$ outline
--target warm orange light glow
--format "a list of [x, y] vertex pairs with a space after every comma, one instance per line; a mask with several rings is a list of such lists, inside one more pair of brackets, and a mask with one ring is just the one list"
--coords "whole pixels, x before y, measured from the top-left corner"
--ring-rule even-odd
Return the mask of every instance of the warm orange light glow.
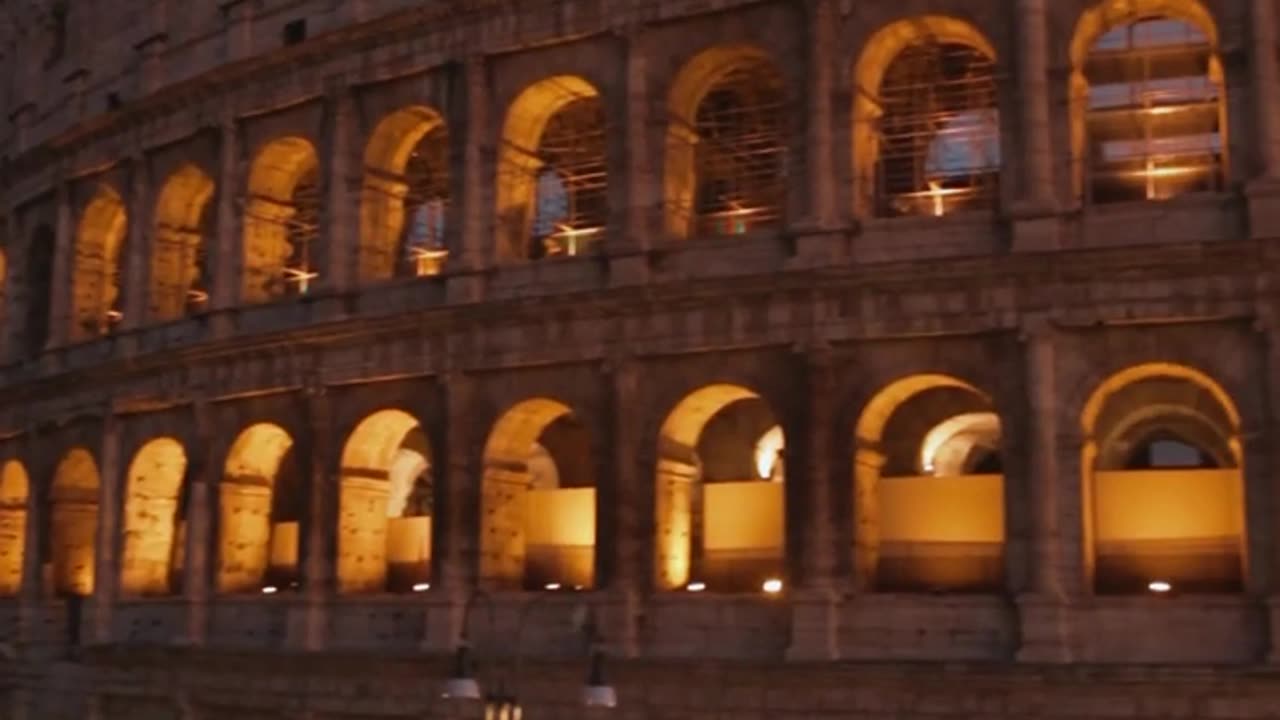
[[286, 267], [282, 269], [286, 282], [293, 283], [297, 285], [300, 294], [306, 294], [309, 290], [311, 281], [320, 277], [318, 272]]
[[430, 583], [418, 583], [412, 586], [413, 592], [423, 592], [429, 590], [431, 587]]
[[581, 254], [592, 238], [604, 232], [602, 227], [595, 227], [575, 228], [570, 225], [557, 225], [557, 231], [546, 239], [547, 250], [553, 254], [559, 254], [574, 256]]
[[694, 581], [696, 582], [691, 582], [686, 586], [686, 590], [690, 592], [701, 592], [706, 590], [706, 583]]
[[1172, 590], [1172, 586], [1169, 582], [1156, 580], [1158, 581], [1152, 581], [1148, 586], [1149, 590], [1155, 593], [1161, 594], [1170, 592]]
[[261, 590], [262, 594], [274, 594], [278, 592], [278, 588], [275, 586], [264, 586]]
[[762, 590], [768, 594], [779, 594], [783, 589], [783, 583], [781, 579], [772, 578], [765, 581], [762, 585]]
[[448, 250], [419, 247], [415, 247], [410, 249], [414, 263], [416, 276], [421, 277], [435, 276], [440, 274], [449, 253]]

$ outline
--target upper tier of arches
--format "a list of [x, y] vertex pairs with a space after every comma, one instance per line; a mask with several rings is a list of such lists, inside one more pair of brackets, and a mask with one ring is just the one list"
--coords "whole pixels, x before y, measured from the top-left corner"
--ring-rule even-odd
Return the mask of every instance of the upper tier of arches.
[[[474, 103], [474, 79], [465, 79], [466, 91], [426, 93], [356, 124], [327, 120], [316, 132], [281, 121], [277, 130], [247, 134], [243, 162], [168, 162], [156, 183], [134, 181], [159, 166], [149, 161], [91, 178], [83, 202], [70, 192], [73, 223], [32, 227], [24, 234], [25, 265], [9, 253], [8, 273], [21, 277], [25, 351], [33, 354], [51, 342], [73, 341], [214, 309], [305, 296], [321, 288], [343, 288], [446, 273], [467, 253], [485, 264], [596, 254], [626, 228], [653, 228], [669, 242], [773, 232], [820, 214], [801, 180], [817, 152], [849, 147], [849, 173], [849, 213], [870, 223], [906, 216], [997, 216], [1017, 203], [1025, 109], [1008, 86], [1018, 62], [973, 21], [960, 15], [928, 14], [901, 18], [871, 32], [843, 75], [851, 105], [828, 119], [848, 121], [844, 137], [817, 148], [802, 78], [765, 42], [716, 42], [685, 56], [664, 87], [637, 109], [596, 71], [556, 72]], [[1165, 199], [1184, 194], [1224, 190], [1231, 176], [1229, 101], [1218, 25], [1210, 9], [1196, 0], [1102, 0], [1080, 15], [1067, 52], [1070, 142], [1051, 163], [1070, 168], [1071, 198], [1088, 205]], [[642, 176], [626, 148], [652, 129], [656, 146]], [[50, 234], [74, 248], [68, 276], [48, 258]], [[842, 187], [843, 170], [815, 182]]]

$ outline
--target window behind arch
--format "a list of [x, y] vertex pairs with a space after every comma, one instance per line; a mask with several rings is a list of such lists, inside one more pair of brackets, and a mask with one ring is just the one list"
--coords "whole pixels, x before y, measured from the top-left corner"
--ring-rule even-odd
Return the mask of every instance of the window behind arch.
[[446, 233], [446, 216], [450, 195], [448, 175], [448, 135], [444, 125], [438, 125], [420, 140], [408, 157], [404, 173], [407, 188], [404, 204], [406, 221], [404, 225], [400, 266], [400, 275], [421, 277], [439, 274], [447, 254]]
[[1165, 199], [1188, 192], [1221, 190], [1224, 180], [1224, 105], [1220, 72], [1210, 39], [1188, 22], [1166, 18], [1145, 18], [1109, 30], [1093, 44], [1083, 71], [1088, 85], [1086, 130], [1087, 152], [1088, 199], [1095, 203]]
[[32, 234], [26, 255], [26, 283], [25, 292], [26, 312], [24, 332], [25, 338], [24, 346], [28, 357], [34, 357], [40, 353], [48, 340], [50, 325], [50, 309], [55, 247], [56, 241], [55, 234], [50, 227], [42, 225]]
[[540, 138], [537, 154], [541, 167], [536, 177], [534, 204], [528, 256], [533, 259], [548, 256], [570, 256], [582, 254], [599, 240], [608, 218], [606, 159], [606, 139], [604, 109], [599, 97], [581, 97], [568, 103], [548, 120]]
[[878, 216], [928, 215], [941, 216], [957, 210], [991, 207], [997, 196], [1001, 158], [996, 86], [992, 59], [965, 44], [924, 42], [907, 47], [887, 68], [880, 89], [881, 112], [878, 123], [879, 155], [876, 170], [876, 211]]
[[767, 62], [760, 61], [730, 70], [712, 87], [699, 103], [695, 117], [697, 180], [695, 203], [698, 235], [721, 236], [742, 234], [753, 228], [775, 225], [780, 221], [785, 198], [786, 166], [785, 162], [784, 95], [781, 79]]
[[292, 195], [293, 215], [286, 220], [286, 236], [290, 247], [284, 270], [285, 291], [289, 295], [307, 295], [318, 275], [316, 271], [316, 260], [313, 256], [319, 232], [320, 214], [320, 196], [321, 190], [318, 167], [313, 166], [300, 177], [295, 186]]
[[1125, 470], [1172, 469], [1214, 469], [1221, 465], [1205, 450], [1171, 433], [1157, 433], [1137, 444], [1130, 453], [1125, 464]]

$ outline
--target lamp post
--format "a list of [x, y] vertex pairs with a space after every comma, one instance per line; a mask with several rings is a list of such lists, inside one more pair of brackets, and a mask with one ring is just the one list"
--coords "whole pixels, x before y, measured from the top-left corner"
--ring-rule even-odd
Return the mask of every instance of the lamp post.
[[[549, 596], [541, 594], [523, 608], [516, 631], [513, 679], [514, 689], [509, 692], [500, 674], [495, 691], [485, 694], [472, 668], [472, 649], [468, 632], [471, 611], [477, 601], [484, 601], [488, 606], [490, 636], [494, 629], [494, 608], [492, 598], [485, 592], [478, 590], [470, 595], [464, 608], [461, 638], [456, 651], [451, 675], [444, 683], [441, 694], [446, 700], [484, 701], [484, 720], [522, 720], [523, 709], [518, 698], [518, 683], [523, 664], [522, 640], [524, 628], [532, 610]], [[581, 692], [581, 702], [585, 707], [612, 708], [617, 706], [617, 694], [615, 688], [606, 681], [604, 670], [604, 654], [601, 640], [589, 608], [583, 607], [586, 613], [581, 624], [589, 644], [589, 665], [586, 681]]]

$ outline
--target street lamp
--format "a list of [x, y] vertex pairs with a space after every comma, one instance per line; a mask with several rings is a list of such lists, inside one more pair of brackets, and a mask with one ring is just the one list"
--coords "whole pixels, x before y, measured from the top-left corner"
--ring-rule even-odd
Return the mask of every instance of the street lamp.
[[[452, 673], [442, 686], [442, 698], [450, 700], [484, 701], [484, 720], [522, 720], [523, 710], [515, 693], [508, 693], [500, 680], [496, 694], [485, 695], [472, 669], [467, 629], [475, 600], [482, 599], [489, 603], [491, 632], [494, 620], [492, 601], [484, 592], [476, 591], [468, 600], [463, 612], [462, 637], [456, 651]], [[612, 709], [618, 705], [616, 689], [606, 681], [604, 670], [604, 653], [593, 621], [587, 620], [582, 625], [590, 643], [590, 659], [587, 677], [581, 693], [581, 700], [584, 707]], [[515, 636], [515, 673], [517, 681], [522, 662], [522, 638], [524, 626], [532, 608], [549, 596], [541, 595], [524, 607]]]

